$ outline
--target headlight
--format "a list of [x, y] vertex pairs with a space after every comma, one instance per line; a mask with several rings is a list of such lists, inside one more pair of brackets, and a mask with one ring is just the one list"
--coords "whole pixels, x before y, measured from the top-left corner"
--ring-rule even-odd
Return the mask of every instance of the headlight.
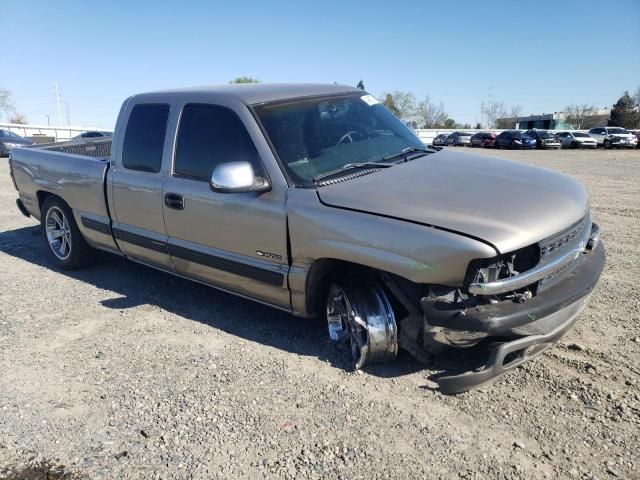
[[527, 271], [536, 266], [540, 259], [540, 248], [538, 244], [534, 244], [493, 258], [472, 260], [469, 265], [465, 277], [464, 283], [465, 289], [471, 283], [478, 282], [485, 283], [492, 282], [508, 278]]

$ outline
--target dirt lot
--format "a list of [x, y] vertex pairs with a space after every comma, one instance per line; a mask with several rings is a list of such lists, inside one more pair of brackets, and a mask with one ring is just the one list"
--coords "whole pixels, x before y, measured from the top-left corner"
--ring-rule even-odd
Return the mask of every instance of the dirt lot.
[[479, 390], [448, 397], [433, 390], [429, 377], [441, 370], [447, 358], [426, 370], [405, 354], [395, 364], [371, 368], [362, 374], [345, 371], [343, 356], [330, 345], [321, 322], [294, 319], [289, 315], [107, 255], [91, 268], [72, 273], [57, 271], [47, 258], [34, 221], [17, 213], [6, 159], [0, 159], [0, 477], [17, 478], [258, 478], [262, 477], [341, 478], [640, 478], [640, 151], [482, 152], [560, 170], [583, 180], [591, 191], [593, 216], [601, 226], [609, 260], [592, 301], [573, 332], [538, 359]]

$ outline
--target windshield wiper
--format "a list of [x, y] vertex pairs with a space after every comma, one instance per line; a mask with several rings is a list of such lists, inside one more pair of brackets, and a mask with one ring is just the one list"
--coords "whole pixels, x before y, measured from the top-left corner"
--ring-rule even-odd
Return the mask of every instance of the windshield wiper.
[[408, 147], [399, 152], [383, 157], [382, 161], [387, 161], [395, 159], [406, 155], [412, 153], [417, 152], [421, 152], [426, 154], [433, 153], [437, 152], [437, 150], [429, 147], [424, 148], [418, 147]]
[[385, 168], [392, 167], [394, 164], [384, 164], [377, 162], [362, 162], [358, 163], [350, 163], [346, 164], [340, 168], [313, 177], [312, 181], [315, 183], [326, 178], [343, 173], [350, 170], [366, 168]]

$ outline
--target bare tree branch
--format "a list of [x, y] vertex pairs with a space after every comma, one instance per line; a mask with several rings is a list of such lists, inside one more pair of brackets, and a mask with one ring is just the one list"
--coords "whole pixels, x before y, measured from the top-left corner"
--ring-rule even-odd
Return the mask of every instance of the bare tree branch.
[[0, 113], [5, 115], [9, 115], [15, 111], [14, 102], [13, 103], [12, 93], [8, 90], [0, 88]]
[[502, 128], [498, 126], [499, 120], [504, 119], [508, 116], [507, 109], [502, 101], [497, 101], [482, 105], [482, 112], [486, 117], [488, 126], [492, 128]]
[[589, 121], [589, 117], [596, 115], [597, 111], [595, 107], [590, 105], [584, 104], [579, 105], [573, 104], [566, 107], [563, 112], [564, 114], [564, 122], [569, 128], [579, 130], [589, 128], [593, 126]]
[[28, 123], [27, 118], [24, 114], [17, 112], [15, 112], [9, 119], [9, 123], [18, 124], [22, 124], [24, 125]]
[[431, 102], [429, 97], [427, 96], [424, 101], [419, 102], [416, 111], [416, 116], [422, 125], [422, 128], [442, 128], [447, 120], [448, 116], [444, 109], [444, 105], [441, 101], [437, 104]]

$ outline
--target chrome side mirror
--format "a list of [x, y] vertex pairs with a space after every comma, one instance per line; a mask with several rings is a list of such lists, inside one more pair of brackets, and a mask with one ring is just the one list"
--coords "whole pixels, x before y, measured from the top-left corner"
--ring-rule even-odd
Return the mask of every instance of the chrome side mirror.
[[249, 162], [243, 161], [238, 162], [231, 162], [220, 164], [214, 168], [210, 180], [210, 187], [214, 192], [223, 193], [262, 192], [268, 191], [272, 188], [267, 179], [256, 177], [252, 166]]

